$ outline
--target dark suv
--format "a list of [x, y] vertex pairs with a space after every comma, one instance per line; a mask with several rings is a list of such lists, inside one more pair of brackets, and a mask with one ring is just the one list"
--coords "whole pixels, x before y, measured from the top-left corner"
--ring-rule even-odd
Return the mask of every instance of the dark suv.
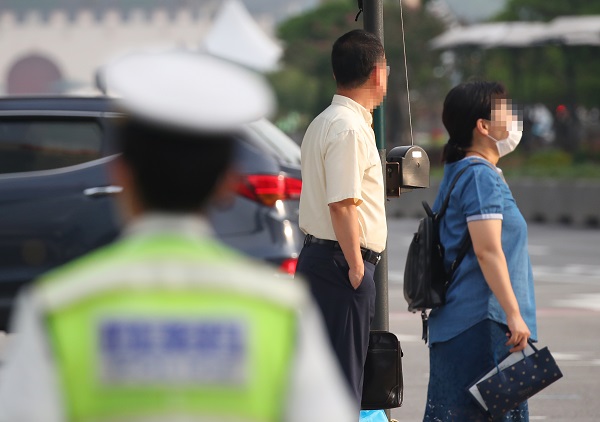
[[[107, 174], [107, 164], [116, 157], [111, 147], [112, 123], [119, 114], [115, 112], [111, 99], [104, 97], [62, 97], [44, 98], [23, 97], [0, 99], [0, 329], [5, 329], [7, 317], [17, 290], [42, 273], [109, 242], [119, 234], [120, 226], [113, 199], [122, 189], [111, 184]], [[301, 188], [299, 146], [265, 119], [248, 125], [239, 148], [237, 167], [244, 176], [234, 203], [226, 209], [211, 210], [210, 217], [217, 235], [226, 243], [243, 252], [276, 265], [285, 273], [293, 274], [303, 237], [298, 225], [298, 201]]]

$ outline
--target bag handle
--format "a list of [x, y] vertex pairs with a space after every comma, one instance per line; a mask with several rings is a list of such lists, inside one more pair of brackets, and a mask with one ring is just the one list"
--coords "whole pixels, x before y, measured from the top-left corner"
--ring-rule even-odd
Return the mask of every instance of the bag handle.
[[[497, 354], [498, 346], [505, 343], [506, 339], [505, 337], [498, 342], [496, 344], [493, 355], [495, 365], [498, 373], [500, 373], [501, 372], [499, 366], [498, 358]], [[538, 353], [539, 351], [530, 339], [528, 339], [527, 344], [533, 349], [535, 353]], [[526, 358], [525, 351], [523, 350], [520, 352], [522, 353], [524, 358]]]

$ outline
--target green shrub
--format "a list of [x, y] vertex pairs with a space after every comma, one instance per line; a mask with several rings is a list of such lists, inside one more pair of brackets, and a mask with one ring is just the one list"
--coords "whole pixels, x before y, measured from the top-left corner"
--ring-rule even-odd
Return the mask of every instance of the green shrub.
[[554, 169], [572, 166], [573, 162], [573, 157], [569, 153], [558, 150], [547, 150], [545, 151], [536, 152], [529, 156], [525, 163], [525, 166]]

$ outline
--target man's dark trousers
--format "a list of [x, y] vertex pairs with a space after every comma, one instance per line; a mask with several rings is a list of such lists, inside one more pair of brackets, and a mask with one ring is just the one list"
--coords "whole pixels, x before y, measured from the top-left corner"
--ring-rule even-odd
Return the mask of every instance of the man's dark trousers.
[[348, 275], [349, 267], [340, 249], [329, 245], [313, 244], [307, 244], [303, 248], [299, 257], [296, 273], [302, 276], [309, 284], [312, 294], [321, 310], [333, 349], [339, 361], [341, 368], [347, 379], [352, 392], [360, 405], [362, 394], [364, 367], [368, 346], [370, 328], [375, 309], [375, 290], [374, 277], [375, 265], [369, 262], [364, 261], [365, 271], [363, 281], [356, 291], [351, 284]]

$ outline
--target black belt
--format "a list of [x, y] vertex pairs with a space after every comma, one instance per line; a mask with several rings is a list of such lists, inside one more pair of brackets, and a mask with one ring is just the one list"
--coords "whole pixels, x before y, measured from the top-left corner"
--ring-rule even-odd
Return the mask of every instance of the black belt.
[[[312, 235], [306, 235], [304, 242], [304, 245], [317, 244], [329, 246], [335, 249], [342, 250], [339, 242], [331, 240], [317, 238]], [[362, 257], [365, 261], [369, 262], [375, 265], [377, 265], [381, 258], [381, 254], [373, 251], [369, 249], [360, 247]]]

